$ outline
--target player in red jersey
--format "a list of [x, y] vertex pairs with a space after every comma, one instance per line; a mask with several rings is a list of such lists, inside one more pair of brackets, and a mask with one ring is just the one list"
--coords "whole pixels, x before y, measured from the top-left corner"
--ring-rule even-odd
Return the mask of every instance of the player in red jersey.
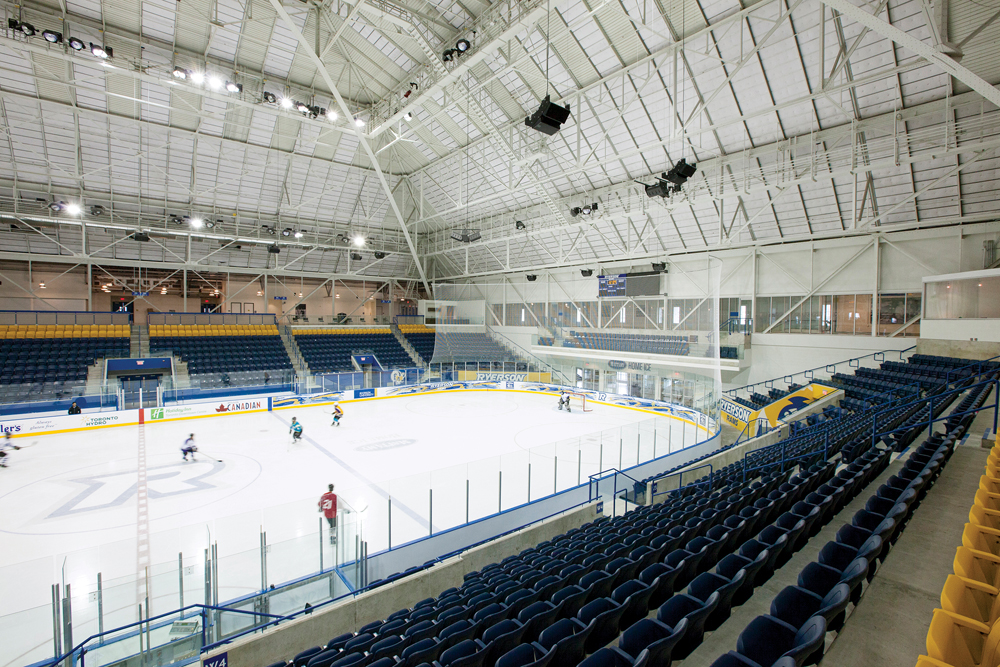
[[334, 491], [334, 484], [328, 484], [328, 491], [322, 495], [318, 503], [319, 511], [324, 513], [330, 528], [330, 543], [336, 545], [337, 510], [338, 498]]

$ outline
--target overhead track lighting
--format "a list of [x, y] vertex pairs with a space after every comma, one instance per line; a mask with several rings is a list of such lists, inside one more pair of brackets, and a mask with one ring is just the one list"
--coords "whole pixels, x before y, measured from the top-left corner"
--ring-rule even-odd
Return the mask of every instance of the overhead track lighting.
[[550, 96], [546, 95], [538, 110], [531, 115], [525, 118], [525, 125], [531, 128], [551, 136], [558, 132], [562, 125], [567, 122], [570, 115], [570, 109], [569, 105], [561, 106], [550, 101]]
[[55, 44], [62, 43], [63, 39], [62, 33], [55, 31], [46, 29], [42, 31], [42, 35], [45, 40], [51, 43]]
[[90, 51], [95, 56], [102, 59], [107, 59], [113, 57], [113, 48], [96, 44], [90, 42]]

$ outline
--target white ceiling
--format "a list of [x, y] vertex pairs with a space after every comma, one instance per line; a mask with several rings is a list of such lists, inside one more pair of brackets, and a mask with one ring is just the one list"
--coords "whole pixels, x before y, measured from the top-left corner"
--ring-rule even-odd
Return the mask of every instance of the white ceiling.
[[[930, 1], [892, 0], [855, 6], [942, 53], [957, 44], [963, 69], [957, 76], [854, 19], [816, 0], [584, 0], [580, 1], [370, 0], [311, 2], [268, 0], [31, 0], [20, 5], [0, 0], [5, 17], [114, 48], [108, 61], [8, 29], [0, 39], [0, 213], [29, 225], [29, 233], [0, 232], [0, 252], [9, 260], [17, 255], [147, 262], [406, 278], [441, 278], [643, 258], [757, 242], [864, 233], [886, 226], [949, 224], [995, 219], [1000, 115], [972, 86], [1000, 81], [1000, 22], [989, 2], [948, 2], [941, 29]], [[642, 187], [683, 157], [700, 171], [670, 200], [646, 198]], [[572, 108], [571, 119], [550, 138], [523, 126], [546, 93]], [[53, 200], [105, 206], [106, 213], [81, 219], [52, 215], [43, 203]], [[263, 100], [265, 92], [338, 112], [338, 119], [312, 118]], [[172, 77], [175, 66], [243, 85], [238, 95]], [[169, 223], [171, 213], [219, 221], [189, 243], [188, 226]], [[361, 260], [350, 260], [339, 234], [367, 237]], [[484, 239], [466, 246], [449, 238], [459, 226], [479, 229]], [[471, 51], [445, 62], [441, 55], [463, 37], [472, 41]], [[269, 236], [260, 225], [303, 231], [302, 239]], [[141, 245], [125, 237], [138, 226], [154, 232], [153, 242]], [[570, 208], [598, 201], [598, 215], [573, 217]], [[269, 257], [264, 244], [282, 241], [283, 254]]]

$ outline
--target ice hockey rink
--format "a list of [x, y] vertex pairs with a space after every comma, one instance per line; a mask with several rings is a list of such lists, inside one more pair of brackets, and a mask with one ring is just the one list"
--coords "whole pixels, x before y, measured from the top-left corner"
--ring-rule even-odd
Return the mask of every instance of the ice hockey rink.
[[[0, 616], [30, 607], [46, 608], [50, 582], [62, 581], [90, 591], [100, 571], [105, 583], [130, 580], [136, 574], [138, 539], [147, 533], [151, 570], [176, 572], [178, 563], [200, 565], [205, 549], [215, 542], [226, 572], [243, 569], [253, 575], [221, 592], [221, 600], [259, 587], [261, 532], [268, 533], [270, 583], [279, 583], [318, 570], [315, 552], [321, 523], [316, 504], [329, 483], [334, 483], [343, 503], [356, 511], [340, 521], [360, 526], [371, 553], [387, 546], [387, 507], [392, 497], [392, 546], [427, 535], [432, 510], [434, 532], [526, 502], [530, 486], [532, 500], [571, 486], [604, 468], [623, 468], [695, 442], [695, 428], [683, 421], [623, 407], [589, 403], [590, 413], [558, 411], [556, 397], [531, 393], [481, 390], [423, 394], [341, 404], [346, 413], [339, 428], [331, 425], [331, 406], [325, 405], [17, 439], [22, 449], [10, 453], [10, 467], [0, 470]], [[140, 440], [144, 445], [149, 528], [137, 511]], [[183, 462], [179, 448], [192, 431], [200, 450], [196, 462]], [[293, 416], [305, 426], [303, 440], [293, 443], [288, 429]], [[656, 422], [660, 433], [632, 447]], [[326, 567], [345, 553], [326, 552]]]

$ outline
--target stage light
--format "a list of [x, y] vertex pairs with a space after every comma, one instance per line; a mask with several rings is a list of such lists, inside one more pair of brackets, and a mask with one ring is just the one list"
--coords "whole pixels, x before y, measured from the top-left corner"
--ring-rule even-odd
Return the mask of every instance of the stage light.
[[65, 210], [68, 214], [73, 215], [79, 215], [81, 212], [81, 207], [77, 204], [71, 203], [65, 206]]
[[292, 99], [287, 97], [283, 97], [280, 103], [283, 108], [287, 109], [291, 109], [295, 103]]
[[309, 112], [310, 108], [308, 104], [301, 102], [296, 102], [295, 107], [300, 113], [306, 114]]
[[570, 209], [570, 212], [572, 217], [576, 217], [580, 215], [582, 211], [583, 210], [579, 207], [574, 207]]
[[92, 216], [100, 216], [105, 214], [106, 210], [102, 205], [92, 205], [89, 209], [89, 214]]
[[207, 81], [208, 87], [213, 90], [217, 90], [221, 89], [224, 83], [222, 79], [216, 76], [210, 76]]
[[113, 49], [110, 47], [103, 46], [91, 43], [90, 48], [91, 53], [99, 58], [104, 59], [108, 58], [113, 57]]
[[326, 112], [326, 116], [329, 121], [334, 122], [338, 119], [338, 115], [336, 111], [331, 109]]
[[474, 229], [460, 229], [451, 233], [450, 237], [454, 240], [465, 243], [470, 243], [481, 239], [481, 235], [479, 231]]
[[204, 226], [204, 222], [201, 218], [195, 217], [189, 221], [190, 226], [194, 229], [200, 229]]
[[276, 231], [274, 227], [266, 226], [262, 228], [270, 235], [274, 236], [276, 233]]
[[365, 122], [362, 118], [358, 117], [359, 118], [355, 118], [354, 122], [357, 127], [364, 127], [365, 123]]
[[359, 235], [354, 237], [352, 241], [354, 246], [359, 247], [363, 247], [366, 242], [365, 238]]
[[591, 269], [581, 269], [581, 275], [584, 277], [591, 277], [593, 274], [593, 270]]
[[291, 236], [292, 232], [291, 228], [284, 228], [286, 229], [282, 230], [281, 234], [283, 237], [287, 237]]
[[226, 88], [228, 92], [233, 93], [241, 93], [243, 88], [242, 84], [230, 82], [226, 82]]
[[459, 53], [463, 53], [467, 51], [471, 48], [471, 44], [468, 40], [463, 38], [459, 40], [456, 44], [456, 49]]
[[304, 236], [303, 232], [299, 231], [295, 231], [294, 234], [294, 238], [299, 239], [303, 237]]
[[43, 38], [50, 43], [57, 44], [63, 42], [63, 37], [62, 33], [56, 31], [45, 29], [42, 33]]
[[361, 261], [363, 259], [361, 254], [359, 253], [351, 252], [350, 255], [351, 260], [357, 261]]
[[277, 102], [277, 97], [273, 93], [265, 91], [263, 94], [263, 100], [265, 103], [274, 104]]
[[134, 240], [138, 242], [149, 242], [150, 238], [148, 234], [144, 232], [134, 232], [131, 237]]
[[205, 77], [204, 73], [197, 71], [193, 71], [189, 76], [192, 81], [196, 84], [200, 85], [205, 82]]
[[666, 262], [652, 262], [652, 267], [653, 271], [660, 272], [666, 272]]
[[525, 230], [526, 226], [524, 222], [520, 221], [516, 221], [515, 224], [515, 229], [518, 230]]
[[48, 207], [52, 212], [57, 213], [63, 211], [65, 206], [64, 202], [58, 201], [53, 201], [48, 204]]
[[205, 227], [209, 229], [215, 228], [214, 227], [216, 223], [210, 220], [206, 220], [208, 221], [205, 221]]
[[77, 51], [82, 51], [85, 47], [85, 43], [81, 40], [75, 37], [71, 37], [68, 41], [68, 45], [73, 49]]
[[530, 116], [525, 118], [525, 125], [531, 128], [551, 136], [555, 134], [568, 119], [570, 114], [570, 109], [569, 105], [564, 107], [557, 104], [552, 103], [548, 94], [542, 102], [538, 110]]
[[24, 22], [19, 22], [14, 19], [9, 19], [8, 24], [10, 28], [18, 30], [28, 37], [32, 37], [36, 34], [36, 30], [32, 24]]
[[537, 280], [537, 275], [531, 274], [526, 275], [527, 282], [533, 282]]
[[173, 77], [181, 80], [185, 80], [192, 75], [190, 71], [183, 68], [178, 67], [174, 67], [172, 73]]
[[581, 211], [583, 215], [590, 215], [592, 212], [592, 207], [589, 205], [584, 205]]
[[404, 115], [404, 120], [408, 121], [406, 122], [412, 121], [414, 115], [410, 112], [406, 112]]

